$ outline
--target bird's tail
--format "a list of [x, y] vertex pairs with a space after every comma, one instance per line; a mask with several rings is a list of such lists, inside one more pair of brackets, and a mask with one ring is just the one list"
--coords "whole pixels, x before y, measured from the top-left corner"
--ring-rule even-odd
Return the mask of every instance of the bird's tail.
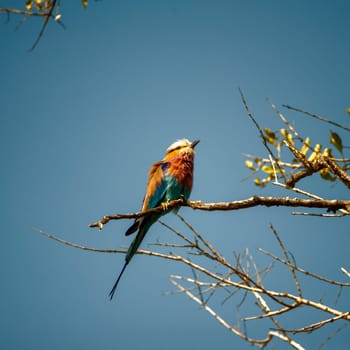
[[135, 221], [128, 229], [125, 233], [125, 236], [131, 235], [133, 233], [137, 231], [140, 225], [140, 221], [141, 220], [137, 219]]
[[114, 295], [119, 282], [129, 262], [129, 261], [126, 260], [122, 269], [119, 275], [110, 292], [109, 295], [110, 300], [112, 300], [112, 299]]
[[112, 289], [109, 294], [110, 300], [112, 300], [119, 282], [128, 264], [136, 252], [150, 227], [152, 223], [151, 222], [141, 226], [136, 236], [132, 242], [126, 254], [125, 261], [124, 265]]
[[135, 223], [131, 226], [127, 232], [127, 233], [131, 233], [132, 229], [133, 231], [136, 226], [138, 228], [138, 232], [136, 236], [132, 242], [126, 254], [125, 258], [125, 262], [123, 267], [110, 293], [109, 294], [110, 300], [112, 300], [119, 282], [128, 264], [132, 258], [135, 254], [146, 234], [151, 226], [160, 216], [161, 215], [155, 215], [153, 216], [147, 220], [142, 220], [142, 222], [137, 224]]

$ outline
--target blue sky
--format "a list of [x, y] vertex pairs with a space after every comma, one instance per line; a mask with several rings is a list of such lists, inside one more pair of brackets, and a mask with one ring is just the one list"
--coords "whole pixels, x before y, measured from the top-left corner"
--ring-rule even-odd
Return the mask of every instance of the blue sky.
[[[256, 130], [245, 114], [237, 87], [244, 91], [251, 109], [262, 126], [279, 129], [281, 125], [265, 100], [268, 96], [279, 106], [285, 103], [322, 115], [347, 125], [349, 116], [345, 112], [349, 105], [349, 12], [349, 1], [243, 1], [141, 0], [137, 1], [90, 1], [88, 9], [84, 11], [79, 1], [61, 1], [62, 18], [67, 30], [51, 22], [37, 49], [27, 53], [41, 27], [40, 20], [30, 19], [15, 32], [19, 18], [11, 15], [9, 23], [1, 16], [0, 60], [2, 69], [0, 82], [1, 126], [1, 207], [2, 239], [0, 261], [2, 281], [0, 349], [91, 349], [140, 348], [171, 349], [200, 347], [208, 350], [219, 344], [221, 349], [249, 348], [183, 295], [167, 296], [163, 293], [173, 289], [166, 277], [172, 273], [192, 276], [190, 269], [154, 258], [137, 256], [124, 275], [113, 303], [108, 300], [108, 293], [123, 263], [123, 255], [82, 252], [47, 239], [31, 231], [33, 226], [71, 241], [98, 248], [115, 248], [128, 245], [131, 240], [123, 235], [130, 221], [111, 222], [100, 233], [87, 226], [105, 214], [132, 212], [140, 208], [150, 165], [163, 157], [165, 149], [178, 138], [201, 139], [197, 152], [194, 187], [191, 198], [206, 201], [238, 200], [253, 195], [288, 195], [274, 188], [258, 189], [249, 181], [241, 182], [248, 174], [242, 153], [265, 155]], [[330, 277], [341, 278], [340, 266], [349, 267], [349, 248], [348, 219], [326, 219], [290, 216], [290, 211], [282, 208], [259, 208], [231, 213], [202, 213], [185, 208], [180, 211], [202, 234], [229, 258], [247, 247], [256, 257], [258, 246], [278, 253], [278, 247], [267, 226], [272, 222], [301, 266]], [[283, 110], [300, 131], [321, 143], [327, 143], [328, 127], [299, 114]], [[346, 189], [340, 184], [334, 186], [316, 180], [312, 189], [328, 198], [347, 198]], [[155, 224], [142, 245], [173, 238], [160, 224]], [[308, 348], [314, 348], [334, 330], [335, 326], [314, 336], [297, 338]], [[308, 296], [334, 301], [336, 292], [314, 286], [307, 291]], [[345, 329], [324, 348], [346, 348], [349, 330]], [[281, 289], [290, 277], [277, 269], [275, 278], [271, 277], [271, 285]], [[218, 306], [232, 321], [237, 316], [233, 302], [228, 308]], [[183, 229], [174, 215], [170, 214], [163, 221]], [[337, 307], [347, 310], [349, 306], [345, 292]], [[347, 135], [339, 131], [345, 144], [349, 145]], [[283, 349], [284, 345], [278, 342], [275, 347]], [[14, 2], [4, 1], [4, 7]]]

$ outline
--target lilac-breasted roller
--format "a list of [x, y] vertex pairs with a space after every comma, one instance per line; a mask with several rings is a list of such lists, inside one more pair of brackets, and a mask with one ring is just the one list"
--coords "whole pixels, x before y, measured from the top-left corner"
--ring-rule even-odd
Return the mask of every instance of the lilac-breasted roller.
[[[193, 179], [194, 159], [195, 153], [194, 148], [199, 143], [199, 139], [192, 142], [186, 139], [181, 139], [170, 145], [166, 152], [164, 159], [153, 164], [149, 172], [149, 177], [141, 211], [147, 211], [171, 200], [183, 198], [188, 199], [192, 189]], [[118, 284], [127, 266], [137, 250], [150, 227], [163, 215], [167, 213], [166, 209], [163, 213], [157, 213], [136, 219], [134, 223], [128, 229], [125, 234], [127, 236], [137, 231], [137, 234], [126, 253], [124, 265], [109, 295], [112, 300]]]

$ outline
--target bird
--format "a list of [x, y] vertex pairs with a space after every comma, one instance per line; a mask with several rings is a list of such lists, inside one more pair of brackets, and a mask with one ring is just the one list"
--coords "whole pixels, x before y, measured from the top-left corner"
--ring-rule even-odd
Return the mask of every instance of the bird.
[[[194, 148], [201, 141], [197, 140], [191, 142], [184, 138], [176, 141], [169, 146], [166, 151], [165, 157], [151, 166], [148, 174], [149, 176], [143, 201], [141, 211], [144, 212], [161, 205], [164, 206], [164, 211], [135, 219], [134, 223], [126, 230], [125, 235], [128, 236], [138, 231], [126, 254], [124, 264], [109, 294], [110, 301], [113, 298], [119, 282], [127, 266], [135, 254], [146, 234], [152, 225], [163, 215], [169, 212], [166, 205], [169, 201], [182, 198], [188, 199], [192, 190], [193, 180], [194, 161], [195, 153]], [[175, 213], [179, 208], [174, 209]]]

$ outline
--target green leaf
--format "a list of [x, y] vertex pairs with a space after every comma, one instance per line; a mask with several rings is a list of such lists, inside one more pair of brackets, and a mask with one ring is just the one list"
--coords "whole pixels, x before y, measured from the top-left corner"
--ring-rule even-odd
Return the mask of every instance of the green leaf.
[[318, 144], [316, 144], [314, 148], [314, 152], [309, 156], [308, 161], [312, 162], [313, 161], [318, 158], [319, 155], [322, 148], [322, 145]]
[[257, 186], [262, 188], [265, 187], [265, 184], [261, 182], [259, 178], [255, 178], [254, 180], [254, 184]]
[[330, 148], [325, 148], [323, 151], [323, 156], [331, 158], [333, 157], [332, 154], [332, 152]]
[[274, 173], [274, 168], [271, 166], [263, 165], [265, 166], [262, 166], [261, 170], [264, 172], [269, 174]]
[[266, 135], [270, 138], [275, 139], [277, 139], [275, 132], [274, 132], [268, 128], [264, 128], [264, 131]]
[[264, 139], [272, 145], [274, 146], [275, 144], [276, 139], [277, 141], [277, 137], [276, 135], [273, 131], [268, 128], [264, 128], [264, 131], [266, 135], [265, 137], [264, 135]]
[[305, 140], [303, 145], [301, 149], [300, 148], [300, 153], [304, 155], [305, 156], [306, 156], [308, 149], [309, 151], [310, 145], [310, 139], [308, 136]]
[[334, 145], [337, 150], [342, 154], [343, 154], [343, 149], [342, 140], [339, 135], [331, 130], [330, 133], [330, 143]]
[[336, 181], [337, 178], [336, 177], [331, 175], [328, 169], [324, 168], [325, 169], [321, 169], [319, 173], [320, 173], [321, 177], [325, 180], [333, 182]]
[[256, 170], [254, 166], [252, 161], [248, 160], [245, 161], [245, 166], [251, 170], [254, 171]]
[[281, 134], [286, 140], [289, 144], [294, 145], [294, 142], [293, 137], [287, 130], [282, 128], [281, 130], [280, 128], [280, 132]]
[[28, 10], [28, 11], [32, 9], [33, 4], [32, 0], [28, 0], [25, 5], [27, 10]]

